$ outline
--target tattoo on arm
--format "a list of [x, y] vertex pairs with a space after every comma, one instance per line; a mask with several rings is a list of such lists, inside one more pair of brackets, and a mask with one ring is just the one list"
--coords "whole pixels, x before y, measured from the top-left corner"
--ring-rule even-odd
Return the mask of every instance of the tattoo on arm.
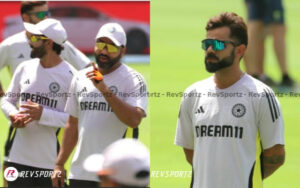
[[284, 162], [284, 156], [282, 155], [277, 155], [273, 156], [264, 156], [264, 163], [271, 164], [280, 164]]
[[284, 155], [275, 155], [271, 156], [264, 156], [263, 159], [263, 178], [265, 178], [269, 176], [273, 173], [283, 164], [285, 157]]

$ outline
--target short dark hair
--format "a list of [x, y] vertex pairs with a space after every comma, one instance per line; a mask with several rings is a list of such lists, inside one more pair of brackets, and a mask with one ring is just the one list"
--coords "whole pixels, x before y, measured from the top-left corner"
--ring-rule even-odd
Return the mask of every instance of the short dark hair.
[[33, 8], [37, 6], [41, 6], [46, 4], [49, 2], [45, 1], [22, 1], [21, 3], [20, 14], [21, 12], [21, 16], [22, 14], [30, 12]]
[[56, 52], [58, 56], [59, 54], [60, 56], [62, 49], [63, 51], [64, 47], [58, 44], [53, 41], [53, 45], [52, 50]]
[[230, 37], [236, 39], [238, 42], [238, 44], [243, 44], [247, 46], [248, 44], [247, 26], [243, 20], [243, 18], [239, 16], [235, 13], [231, 12], [224, 12], [219, 15], [212, 18], [208, 21], [206, 27], [206, 31], [212, 30], [221, 27], [229, 27], [230, 31]]

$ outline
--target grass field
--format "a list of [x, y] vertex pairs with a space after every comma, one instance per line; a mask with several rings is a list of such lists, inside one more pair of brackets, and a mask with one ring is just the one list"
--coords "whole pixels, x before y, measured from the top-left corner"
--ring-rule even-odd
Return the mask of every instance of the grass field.
[[[150, 110], [148, 106], [148, 113], [147, 117], [143, 120], [140, 126], [139, 133], [139, 138], [149, 149], [150, 147]], [[1, 157], [0, 158], [2, 162], [4, 151], [4, 144], [8, 133], [8, 122], [1, 110], [0, 115], [0, 144], [1, 150], [0, 148], [1, 153]], [[150, 84], [150, 65], [148, 64], [137, 64], [135, 65], [131, 65], [129, 66], [133, 68], [142, 74], [146, 80], [148, 88]], [[10, 77], [8, 73], [8, 70], [6, 68], [0, 71], [0, 79], [5, 89], [9, 86]], [[1, 170], [0, 175], [0, 187], [3, 185], [2, 172]], [[69, 169], [71, 159], [70, 157], [66, 165], [66, 168]]]
[[[174, 1], [169, 0], [159, 1], [152, 0], [151, 6], [151, 92], [158, 92], [164, 94], [164, 96], [150, 98], [151, 112], [151, 168], [152, 172], [151, 187], [156, 188], [168, 187], [177, 188], [184, 188], [189, 187], [190, 181], [189, 173], [184, 175], [175, 177], [175, 173], [171, 176], [166, 174], [177, 171], [190, 171], [191, 167], [186, 163], [182, 149], [173, 145], [175, 133], [177, 117], [180, 101], [180, 97], [167, 97], [166, 93], [169, 92], [175, 93], [182, 92], [190, 85], [196, 81], [203, 79], [211, 75], [205, 71], [204, 62], [204, 53], [201, 47], [201, 41], [205, 36], [205, 25], [209, 18], [222, 12], [227, 11], [232, 11], [237, 13], [245, 18], [246, 14], [244, 4], [244, 0], [228, 0], [224, 1], [216, 0], [202, 1], [204, 0]], [[299, 114], [300, 98], [292, 97], [279, 98], [282, 107], [285, 124], [286, 156], [286, 162], [276, 173], [264, 181], [265, 188], [295, 188], [300, 187], [300, 157], [299, 118]], [[299, 62], [300, 40], [299, 36], [300, 24], [298, 20], [300, 16], [300, 0], [285, 0], [286, 16], [286, 22], [288, 26], [287, 41], [287, 53], [290, 72], [293, 78], [300, 82], [300, 76], [299, 74], [300, 66]], [[280, 74], [272, 48], [272, 41], [268, 39], [267, 43], [266, 72], [279, 82]]]

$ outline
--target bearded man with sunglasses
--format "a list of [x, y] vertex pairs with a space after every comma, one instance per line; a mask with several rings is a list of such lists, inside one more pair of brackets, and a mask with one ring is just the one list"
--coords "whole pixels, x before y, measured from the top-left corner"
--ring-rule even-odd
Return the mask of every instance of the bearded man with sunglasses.
[[248, 42], [247, 33], [247, 28], [242, 18], [234, 13], [225, 12], [209, 20], [206, 26], [206, 39], [202, 41], [202, 47], [205, 51], [205, 67], [208, 72], [214, 73], [212, 77], [195, 83], [187, 89], [181, 103], [176, 132], [175, 144], [183, 148], [187, 161], [193, 166], [193, 176], [191, 187], [196, 188], [205, 188], [209, 187], [218, 188], [255, 188], [262, 187], [262, 180], [270, 175], [275, 171], [284, 163], [285, 153], [284, 146], [283, 121], [282, 114], [279, 103], [272, 90], [266, 85], [245, 73], [240, 70], [240, 61], [246, 50]]
[[[12, 76], [13, 75], [18, 65], [22, 62], [31, 59], [30, 55], [31, 49], [28, 43], [28, 39], [27, 39], [29, 35], [26, 31], [22, 31], [11, 36], [1, 42], [0, 47], [0, 69], [1, 69], [7, 66]], [[50, 15], [47, 1], [21, 1], [20, 13], [23, 21], [28, 23], [35, 24], [49, 17]], [[72, 65], [78, 70], [82, 69], [89, 65], [90, 61], [88, 57], [87, 57], [70, 43], [71, 42], [66, 41], [63, 45], [64, 49], [60, 53], [61, 58], [65, 60]], [[5, 145], [4, 160], [3, 171], [5, 168], [5, 161], [9, 154], [10, 149], [13, 143], [13, 139], [15, 134], [15, 129], [10, 125], [9, 131]], [[4, 94], [4, 90], [3, 90], [0, 81], [0, 99]], [[6, 181], [4, 178], [5, 185], [6, 187]]]
[[96, 37], [95, 53], [95, 57], [98, 67], [94, 64], [90, 67], [81, 71], [73, 78], [69, 92], [71, 95], [67, 102], [65, 111], [70, 114], [65, 130], [63, 138], [62, 146], [58, 155], [52, 178], [53, 186], [58, 187], [63, 186], [64, 176], [64, 165], [76, 144], [77, 146], [71, 165], [69, 177], [70, 187], [98, 187], [99, 180], [96, 174], [84, 170], [83, 165], [85, 159], [92, 154], [97, 153], [102, 153], [106, 147], [115, 141], [124, 137], [128, 128], [137, 128], [141, 122], [142, 118], [146, 116], [147, 100], [147, 93], [145, 81], [141, 74], [126, 65], [122, 64], [120, 60], [124, 55], [126, 51], [126, 35], [123, 28], [118, 23], [107, 23], [101, 27]]
[[[25, 28], [28, 33], [29, 39], [29, 44], [32, 49], [30, 55], [32, 59], [21, 63], [17, 68], [14, 74], [6, 95], [1, 102], [1, 107], [6, 117], [10, 119], [12, 127], [16, 128], [15, 136], [8, 158], [7, 169], [15, 168], [19, 173], [19, 177], [14, 181], [8, 182], [8, 187], [51, 187], [51, 176], [57, 154], [59, 147], [57, 136], [60, 127], [64, 127], [69, 115], [63, 111], [68, 97], [68, 90], [72, 79], [77, 70], [61, 59], [59, 55], [63, 48], [63, 43], [67, 40], [67, 35], [65, 30], [59, 21], [48, 18], [36, 24], [24, 23]], [[9, 172], [3, 175], [7, 177]]]

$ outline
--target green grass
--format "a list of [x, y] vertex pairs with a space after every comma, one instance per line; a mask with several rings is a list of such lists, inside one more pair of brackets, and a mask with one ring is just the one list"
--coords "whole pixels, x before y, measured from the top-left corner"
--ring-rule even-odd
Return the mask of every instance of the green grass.
[[[139, 129], [139, 140], [141, 140], [149, 149], [150, 147], [150, 110], [148, 105], [148, 108], [147, 117], [143, 119]], [[0, 144], [1, 150], [0, 148], [1, 154], [1, 158], [0, 156], [1, 162], [1, 167], [2, 165], [2, 161], [4, 153], [4, 144], [7, 137], [8, 131], [8, 122], [1, 110], [0, 115]], [[129, 66], [133, 68], [139, 72], [143, 75], [147, 83], [148, 88], [150, 84], [150, 65], [148, 64], [134, 64], [136, 65], [131, 65]], [[8, 71], [6, 68], [0, 71], [0, 79], [5, 89], [8, 87], [10, 79], [10, 74], [9, 76]], [[69, 171], [70, 164], [71, 160], [71, 156], [66, 164], [67, 171]], [[2, 172], [1, 170], [0, 175], [0, 187], [3, 185]]]
[[[177, 93], [182, 92], [190, 85], [195, 82], [211, 75], [205, 71], [204, 62], [204, 53], [201, 49], [201, 41], [205, 36], [205, 25], [209, 18], [222, 12], [227, 11], [232, 11], [237, 13], [245, 18], [246, 14], [243, 0], [228, 0], [224, 1], [216, 0], [203, 1], [199, 0], [181, 1], [172, 1], [170, 0], [158, 1], [153, 0], [151, 6], [151, 92], [158, 92], [162, 93], [171, 92]], [[180, 97], [170, 97], [162, 96], [150, 98], [151, 112], [151, 167], [152, 173], [159, 171], [167, 172], [176, 171], [190, 171], [191, 168], [186, 161], [182, 149], [174, 145], [174, 141], [178, 111], [180, 103]], [[285, 124], [286, 156], [286, 162], [275, 174], [265, 180], [264, 185], [265, 188], [281, 188], [283, 187], [294, 188], [300, 187], [300, 173], [299, 169], [300, 163], [300, 139], [298, 135], [300, 130], [299, 123], [299, 114], [300, 98], [296, 98], [284, 97], [279, 99], [282, 107]], [[284, 1], [286, 10], [286, 21], [288, 26], [287, 41], [287, 55], [291, 76], [299, 82], [300, 78], [299, 72], [300, 66], [299, 62], [300, 41], [299, 36], [300, 24], [298, 20], [300, 16], [300, 2], [297, 0], [288, 0]], [[189, 187], [190, 181], [189, 177], [164, 177], [160, 174], [152, 174], [151, 183], [152, 188], [170, 187], [177, 188], [182, 188]], [[272, 45], [270, 39], [267, 43], [266, 69], [268, 74], [278, 81], [280, 77], [277, 63], [272, 49]]]

